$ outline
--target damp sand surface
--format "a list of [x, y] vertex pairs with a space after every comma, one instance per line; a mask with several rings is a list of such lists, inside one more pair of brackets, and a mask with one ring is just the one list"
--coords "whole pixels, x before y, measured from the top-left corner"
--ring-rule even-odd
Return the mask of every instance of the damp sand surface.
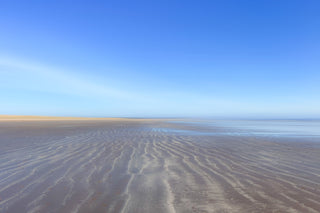
[[197, 126], [163, 120], [133, 119], [107, 119], [103, 120], [59, 119], [13, 120], [5, 119], [0, 122], [0, 213], [44, 213], [55, 212], [64, 213], [113, 212], [134, 213], [215, 212], [219, 213], [236, 212], [296, 212], [313, 213], [320, 212], [320, 144], [318, 139], [292, 137], [294, 138], [261, 137], [254, 135], [210, 134], [206, 133], [226, 132], [221, 128]]

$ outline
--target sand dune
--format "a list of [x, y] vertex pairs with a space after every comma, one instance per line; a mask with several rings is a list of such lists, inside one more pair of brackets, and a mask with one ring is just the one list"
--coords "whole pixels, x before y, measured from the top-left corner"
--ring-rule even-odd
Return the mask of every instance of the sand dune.
[[[78, 212], [140, 212], [165, 212], [169, 213], [182, 212], [320, 212], [320, 148], [317, 144], [309, 143], [302, 144], [286, 140], [279, 141], [264, 138], [190, 134], [183, 132], [190, 128], [179, 124], [167, 123], [160, 120], [130, 120], [106, 120], [96, 121], [58, 120], [56, 121], [22, 121], [18, 123], [13, 121], [0, 122], [0, 212], [16, 213], [55, 212], [63, 213]], [[182, 131], [170, 132], [171, 127]]]

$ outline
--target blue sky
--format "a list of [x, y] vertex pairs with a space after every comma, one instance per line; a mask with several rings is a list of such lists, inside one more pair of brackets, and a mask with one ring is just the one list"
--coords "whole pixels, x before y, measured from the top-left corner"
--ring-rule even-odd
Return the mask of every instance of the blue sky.
[[48, 115], [71, 116], [153, 117], [182, 116], [245, 117], [320, 117], [320, 17], [319, 13], [320, 5], [317, 1], [274, 0], [262, 1], [223, 0], [196, 1], [31, 1], [2, 0], [0, 6], [0, 114]]

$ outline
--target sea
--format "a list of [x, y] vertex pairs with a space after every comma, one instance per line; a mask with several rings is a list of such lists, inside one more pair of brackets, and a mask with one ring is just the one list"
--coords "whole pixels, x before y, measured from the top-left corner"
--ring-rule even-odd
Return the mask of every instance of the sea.
[[[284, 137], [320, 137], [320, 119], [240, 119], [194, 119], [196, 120], [174, 121], [171, 122], [187, 125], [204, 127], [208, 129], [212, 128], [216, 131], [206, 131], [205, 134], [226, 135], [261, 136]], [[205, 133], [200, 131], [199, 134], [203, 134]], [[195, 133], [195, 131], [189, 131]]]

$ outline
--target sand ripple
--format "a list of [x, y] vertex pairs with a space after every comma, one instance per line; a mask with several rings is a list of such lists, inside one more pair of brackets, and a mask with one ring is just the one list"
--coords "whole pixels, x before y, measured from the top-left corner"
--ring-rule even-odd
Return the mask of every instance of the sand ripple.
[[173, 126], [178, 129], [183, 126], [157, 121], [31, 121], [17, 123], [0, 121], [0, 212], [16, 213], [57, 212], [62, 213], [81, 212], [164, 212], [168, 213], [183, 212], [320, 212], [320, 147], [316, 144], [292, 141], [251, 137], [221, 136], [188, 134], [182, 131], [167, 131]]

